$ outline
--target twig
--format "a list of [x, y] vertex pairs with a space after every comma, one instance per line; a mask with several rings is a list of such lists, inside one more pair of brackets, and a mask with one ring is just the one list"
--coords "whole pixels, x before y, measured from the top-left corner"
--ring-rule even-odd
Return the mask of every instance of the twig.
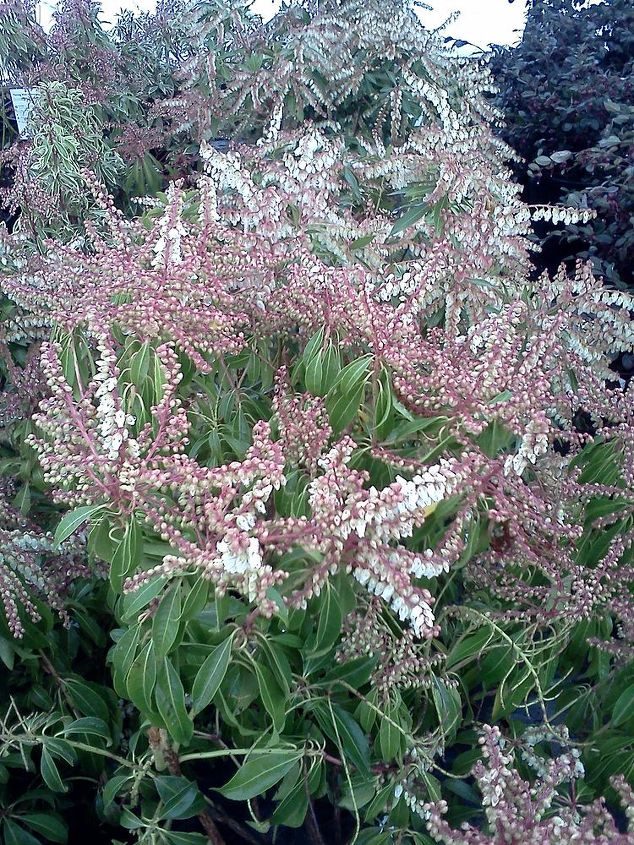
[[[162, 756], [171, 774], [177, 776], [182, 774], [178, 755], [174, 750], [169, 741], [165, 732], [155, 727], [150, 727], [147, 732], [149, 744], [154, 753]], [[198, 813], [198, 819], [208, 838], [211, 845], [226, 845], [225, 841], [211, 816], [206, 809]]]
[[[326, 845], [321, 835], [314, 809], [313, 801], [308, 796], [308, 812], [306, 818], [306, 829], [311, 841], [312, 845]], [[308, 793], [308, 785], [306, 780], [305, 782], [305, 788]]]
[[210, 799], [205, 796], [205, 800], [209, 806], [209, 812], [215, 821], [219, 822], [236, 833], [246, 842], [251, 843], [251, 845], [260, 845], [261, 840], [255, 838], [249, 829], [236, 820], [226, 815], [222, 809], [213, 803]]

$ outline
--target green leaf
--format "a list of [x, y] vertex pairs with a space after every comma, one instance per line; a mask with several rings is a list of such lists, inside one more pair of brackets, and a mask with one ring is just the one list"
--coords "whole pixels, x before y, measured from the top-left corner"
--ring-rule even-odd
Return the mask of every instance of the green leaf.
[[318, 657], [327, 653], [333, 646], [340, 636], [343, 619], [342, 612], [337, 592], [328, 580], [324, 586], [319, 600], [318, 617], [318, 625], [314, 643], [310, 651], [310, 658]]
[[337, 665], [326, 673], [323, 679], [312, 684], [316, 687], [325, 686], [335, 686], [344, 683], [357, 689], [369, 682], [377, 662], [377, 656], [371, 657], [362, 657], [349, 660]]
[[287, 827], [296, 828], [301, 827], [305, 819], [308, 806], [308, 792], [305, 780], [302, 777], [285, 798], [279, 803], [274, 812], [272, 818], [273, 824], [280, 824]]
[[368, 354], [351, 362], [339, 372], [337, 379], [333, 387], [333, 392], [338, 391], [342, 394], [347, 394], [365, 382], [369, 376], [368, 371], [374, 356]]
[[382, 760], [386, 763], [392, 762], [400, 752], [401, 748], [401, 733], [398, 728], [398, 709], [394, 707], [388, 707], [384, 718], [381, 719], [379, 729], [379, 746]]
[[41, 842], [31, 834], [15, 823], [10, 818], [5, 818], [3, 824], [3, 845], [41, 845]]
[[460, 695], [456, 689], [446, 686], [442, 680], [434, 676], [434, 684], [432, 688], [432, 694], [436, 709], [441, 730], [446, 735], [457, 729], [462, 719], [462, 704]]
[[502, 403], [507, 401], [513, 397], [513, 393], [507, 389], [498, 394], [486, 403], [490, 405]]
[[229, 665], [233, 640], [233, 634], [217, 646], [207, 657], [197, 673], [192, 689], [192, 715], [202, 712], [212, 700], [225, 676]]
[[183, 686], [178, 673], [169, 659], [165, 658], [159, 663], [155, 694], [158, 711], [173, 739], [181, 745], [186, 745], [191, 741], [193, 734], [193, 723], [188, 715], [185, 704], [185, 698]]
[[20, 816], [21, 821], [37, 833], [43, 836], [48, 840], [63, 845], [67, 842], [68, 836], [68, 829], [66, 824], [60, 816], [46, 813], [30, 813]]
[[356, 239], [350, 243], [350, 250], [357, 250], [362, 249], [367, 246], [374, 241], [376, 234], [370, 234]]
[[271, 715], [275, 729], [278, 733], [283, 730], [285, 722], [285, 697], [272, 672], [265, 665], [254, 662], [254, 666], [256, 673], [261, 699], [267, 712]]
[[137, 388], [140, 388], [148, 375], [151, 353], [149, 343], [146, 341], [132, 357], [130, 361], [130, 373], [131, 381], [135, 384]]
[[55, 792], [59, 792], [64, 793], [68, 791], [68, 786], [63, 782], [58, 769], [53, 758], [45, 746], [42, 746], [40, 766], [42, 777], [48, 788]]
[[51, 755], [54, 757], [60, 758], [72, 766], [77, 761], [77, 753], [70, 743], [64, 739], [49, 737], [43, 738], [43, 742]]
[[124, 785], [130, 783], [132, 779], [132, 776], [128, 774], [121, 774], [113, 777], [105, 784], [102, 795], [102, 799], [104, 808], [107, 808], [115, 799]]
[[126, 807], [122, 807], [120, 813], [118, 823], [127, 830], [137, 830], [145, 826], [143, 821]]
[[132, 663], [125, 682], [128, 695], [130, 699], [141, 712], [146, 715], [153, 713], [152, 700], [152, 695], [157, 675], [157, 666], [153, 643], [149, 642]]
[[217, 790], [223, 796], [231, 800], [244, 801], [263, 794], [271, 787], [278, 783], [297, 761], [303, 757], [303, 750], [280, 749], [267, 752], [254, 752], [225, 786]]
[[86, 716], [94, 716], [108, 724], [110, 713], [102, 695], [85, 682], [74, 679], [64, 679], [65, 689], [70, 696], [77, 710]]
[[409, 227], [413, 225], [428, 213], [429, 209], [429, 205], [425, 204], [423, 205], [410, 207], [407, 211], [398, 218], [391, 229], [390, 236], [395, 236], [399, 234]]
[[207, 604], [209, 592], [209, 581], [203, 578], [198, 578], [189, 591], [183, 604], [181, 619], [188, 621], [195, 618], [200, 614]]
[[122, 678], [126, 677], [133, 662], [136, 654], [141, 631], [139, 626], [134, 626], [125, 631], [112, 650], [111, 655], [113, 670], [114, 674], [119, 674]]
[[616, 727], [625, 723], [634, 718], [634, 685], [631, 685], [621, 693], [614, 705], [612, 712], [612, 724]]
[[493, 640], [493, 636], [491, 628], [485, 626], [481, 628], [474, 633], [464, 637], [459, 640], [448, 653], [446, 663], [448, 669], [458, 664], [471, 659], [476, 659], [482, 656], [483, 649]]
[[390, 845], [392, 838], [392, 833], [390, 830], [380, 831], [375, 828], [362, 830], [356, 841], [356, 845]]
[[103, 509], [104, 505], [97, 505], [83, 506], [75, 509], [64, 515], [57, 526], [54, 537], [54, 542], [59, 545], [67, 539], [83, 524], [94, 514]]
[[385, 810], [388, 802], [392, 797], [394, 792], [394, 783], [387, 783], [389, 784], [377, 792], [375, 796], [365, 809], [365, 821], [372, 821], [377, 815]]
[[73, 735], [77, 734], [97, 736], [106, 740], [109, 746], [112, 744], [111, 734], [107, 724], [101, 719], [97, 717], [90, 716], [81, 718], [75, 720], [64, 728], [64, 735]]
[[165, 578], [161, 576], [153, 579], [133, 592], [124, 596], [122, 603], [122, 617], [124, 621], [130, 621], [155, 598], [159, 595], [165, 584]]
[[305, 348], [302, 356], [302, 360], [305, 366], [308, 366], [314, 355], [316, 355], [322, 347], [324, 338], [324, 329], [320, 328], [309, 340]]
[[321, 729], [333, 742], [337, 747], [340, 753], [362, 773], [368, 773], [370, 769], [370, 753], [368, 741], [360, 726], [350, 714], [338, 705], [332, 705], [332, 714], [329, 707], [319, 702], [313, 711]]
[[133, 516], [126, 526], [125, 532], [112, 558], [110, 570], [110, 583], [117, 594], [121, 592], [125, 578], [137, 569], [142, 559], [142, 535], [136, 520]]
[[310, 359], [306, 366], [304, 382], [307, 390], [315, 396], [324, 397], [337, 382], [340, 374], [341, 366], [340, 353], [333, 343], [329, 342], [326, 349], [317, 351]]
[[324, 370], [323, 359], [324, 355], [322, 351], [315, 353], [306, 366], [304, 380], [307, 391], [316, 396], [322, 396], [321, 388], [323, 377], [323, 368]]
[[10, 672], [13, 669], [15, 656], [15, 652], [10, 642], [5, 637], [0, 637], [0, 658]]
[[180, 583], [176, 582], [163, 596], [152, 622], [152, 637], [157, 657], [161, 658], [167, 656], [175, 641], [178, 634], [181, 614], [181, 596]]
[[204, 806], [204, 802], [196, 784], [181, 776], [162, 776], [155, 779], [155, 784], [163, 805], [161, 809], [159, 818], [173, 820], [189, 818], [198, 814]]
[[335, 394], [327, 403], [327, 407], [330, 423], [334, 433], [338, 434], [346, 428], [356, 417], [364, 395], [365, 389], [365, 383], [363, 383], [352, 392], [347, 394]]

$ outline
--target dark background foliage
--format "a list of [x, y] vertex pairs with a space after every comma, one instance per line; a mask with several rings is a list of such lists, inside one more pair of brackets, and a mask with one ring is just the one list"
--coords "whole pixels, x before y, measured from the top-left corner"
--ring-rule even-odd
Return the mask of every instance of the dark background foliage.
[[525, 187], [525, 199], [531, 203], [558, 202], [596, 210], [597, 217], [588, 224], [554, 227], [543, 225], [539, 234], [545, 240], [541, 266], [553, 270], [561, 260], [591, 259], [597, 272], [612, 286], [633, 286], [632, 261], [634, 250], [634, 76], [634, 5], [628, 0], [611, 0], [584, 8], [572, 0], [531, 0], [527, 13], [527, 25], [518, 48], [496, 47], [491, 64], [499, 89], [498, 104], [505, 116], [506, 126], [502, 135], [524, 160], [516, 166], [516, 174]]

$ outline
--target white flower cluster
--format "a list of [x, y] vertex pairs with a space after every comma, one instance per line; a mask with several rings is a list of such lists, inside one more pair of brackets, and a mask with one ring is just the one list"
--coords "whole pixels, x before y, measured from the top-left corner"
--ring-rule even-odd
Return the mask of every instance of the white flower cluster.
[[369, 489], [367, 497], [360, 503], [353, 516], [347, 508], [342, 514], [342, 523], [349, 523], [350, 529], [363, 538], [368, 530], [372, 538], [384, 542], [394, 538], [411, 536], [415, 522], [431, 513], [439, 502], [446, 498], [451, 477], [450, 462], [443, 460], [438, 465], [430, 466], [421, 474], [415, 475], [410, 481], [398, 475], [394, 484], [380, 491], [373, 487]]
[[257, 538], [249, 537], [244, 545], [242, 541], [245, 535], [240, 535], [240, 542], [234, 542], [224, 539], [217, 542], [216, 549], [222, 569], [226, 573], [239, 576], [242, 588], [246, 593], [249, 601], [255, 601], [257, 597], [260, 574], [264, 564], [261, 546]]
[[354, 576], [361, 585], [390, 604], [401, 620], [410, 622], [417, 636], [434, 627], [434, 616], [425, 594], [412, 588], [408, 580], [402, 584], [395, 582], [394, 573], [407, 573], [416, 577], [435, 577], [447, 569], [446, 561], [433, 561], [433, 551], [429, 549], [422, 555], [412, 556], [398, 548], [388, 550], [376, 544], [412, 535], [414, 524], [420, 524], [447, 495], [452, 476], [448, 462], [444, 461], [409, 480], [397, 476], [396, 483], [381, 491], [371, 488], [366, 499], [360, 503], [353, 517], [348, 509], [344, 509], [341, 520], [347, 534], [354, 532], [360, 539], [367, 536], [370, 542], [359, 551], [360, 565], [354, 570]]
[[[557, 728], [540, 726], [530, 726], [523, 735], [523, 744], [520, 751], [522, 758], [541, 779], [548, 777], [551, 773], [552, 760], [538, 755], [533, 749], [540, 743], [556, 741], [563, 746], [568, 746], [570, 742], [569, 729], [565, 726], [557, 726]], [[571, 778], [581, 778], [585, 776], [585, 770], [579, 749], [573, 748], [558, 758], [559, 762], [567, 763], [571, 768]]]
[[187, 234], [182, 218], [182, 199], [176, 194], [177, 190], [174, 183], [170, 183], [167, 192], [167, 207], [172, 211], [162, 216], [159, 223], [159, 237], [153, 247], [155, 255], [152, 263], [155, 268], [180, 263], [182, 259], [181, 244], [181, 238]]
[[262, 203], [258, 194], [258, 190], [247, 170], [243, 166], [241, 156], [236, 152], [220, 153], [208, 145], [202, 145], [201, 150], [201, 156], [208, 174], [219, 193], [234, 192], [238, 194], [248, 212], [248, 218], [243, 215], [242, 220], [245, 230], [256, 230], [261, 223], [268, 217], [280, 218], [279, 208], [274, 207], [274, 195], [268, 194], [266, 204]]
[[[429, 103], [433, 108], [445, 132], [449, 134], [460, 131], [461, 117], [451, 106], [448, 95], [446, 90], [440, 86], [431, 84], [426, 80], [403, 68], [403, 80], [419, 97], [423, 105]], [[429, 108], [424, 109], [429, 115]]]
[[579, 209], [571, 207], [555, 206], [537, 206], [532, 212], [531, 216], [534, 221], [544, 220], [557, 224], [561, 223], [565, 225], [569, 225], [581, 222], [585, 224], [596, 216], [596, 211], [589, 209]]
[[117, 379], [113, 374], [113, 357], [109, 350], [101, 347], [101, 354], [97, 364], [98, 371], [93, 379], [99, 383], [94, 395], [98, 401], [97, 410], [98, 425], [97, 429], [100, 435], [103, 449], [109, 460], [116, 460], [119, 456], [120, 447], [129, 439], [128, 426], [133, 425], [135, 420], [133, 416], [126, 414], [122, 407], [118, 394], [118, 386]]
[[521, 476], [529, 463], [534, 465], [538, 457], [546, 453], [549, 448], [549, 427], [547, 422], [533, 419], [527, 425], [518, 452], [508, 457], [505, 462], [504, 469], [505, 474], [509, 475], [512, 471]]
[[243, 575], [247, 573], [253, 573], [253, 585], [249, 584], [249, 598], [253, 600], [256, 594], [255, 590], [256, 572], [264, 565], [259, 541], [252, 537], [248, 541], [245, 549], [241, 548], [236, 544], [222, 540], [217, 543], [216, 550], [220, 556], [220, 560], [225, 571], [234, 574]]
[[[356, 580], [370, 592], [384, 599], [398, 616], [401, 621], [409, 621], [416, 635], [421, 636], [425, 630], [433, 628], [435, 619], [431, 607], [420, 594], [413, 592], [406, 596], [398, 594], [394, 585], [386, 580], [379, 579], [367, 568], [356, 568], [353, 573]], [[368, 555], [368, 561], [374, 569], [382, 567], [382, 562], [378, 554], [376, 556]], [[400, 563], [400, 557], [395, 553], [394, 558], [395, 563]], [[386, 579], [390, 576], [384, 568]]]

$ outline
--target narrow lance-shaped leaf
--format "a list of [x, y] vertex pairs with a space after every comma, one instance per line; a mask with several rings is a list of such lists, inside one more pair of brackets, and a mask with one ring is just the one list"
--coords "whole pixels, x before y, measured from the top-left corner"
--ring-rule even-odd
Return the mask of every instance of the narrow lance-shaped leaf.
[[159, 665], [155, 690], [155, 697], [158, 711], [173, 739], [178, 743], [184, 745], [189, 743], [193, 734], [193, 723], [186, 710], [183, 685], [177, 671], [169, 659], [165, 658]]
[[54, 537], [54, 542], [59, 545], [67, 539], [96, 513], [103, 509], [104, 505], [94, 505], [90, 506], [83, 506], [75, 509], [64, 515], [57, 526]]
[[264, 793], [271, 787], [278, 783], [291, 768], [303, 755], [303, 750], [281, 749], [268, 752], [255, 752], [240, 768], [227, 784], [218, 790], [224, 797], [233, 800], [244, 801]]
[[152, 624], [152, 638], [158, 658], [163, 657], [167, 655], [172, 647], [178, 634], [181, 612], [181, 596], [180, 583], [175, 582], [169, 591], [163, 596], [154, 616]]
[[212, 651], [204, 661], [197, 674], [192, 687], [192, 715], [200, 713], [212, 700], [224, 678], [228, 668], [233, 640], [233, 634]]

